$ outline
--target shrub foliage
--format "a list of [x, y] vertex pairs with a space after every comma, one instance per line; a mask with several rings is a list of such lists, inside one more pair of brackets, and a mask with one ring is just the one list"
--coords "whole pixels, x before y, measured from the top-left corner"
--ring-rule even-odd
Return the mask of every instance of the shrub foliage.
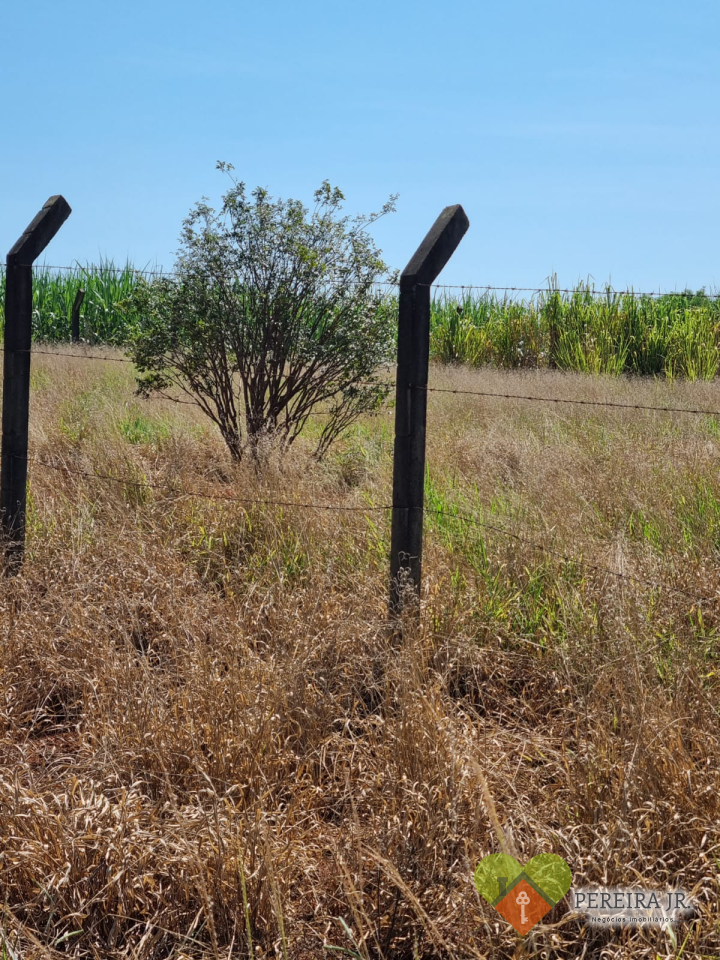
[[319, 456], [354, 419], [381, 404], [389, 388], [377, 374], [378, 367], [390, 358], [394, 337], [394, 317], [382, 307], [378, 284], [388, 271], [367, 230], [371, 223], [394, 209], [394, 197], [376, 214], [352, 217], [340, 214], [344, 194], [325, 181], [316, 193], [312, 211], [296, 200], [274, 199], [261, 187], [248, 194], [226, 164], [218, 164], [233, 180], [218, 212], [203, 201], [186, 217], [174, 276], [139, 281], [132, 298], [138, 320], [129, 351], [139, 371], [139, 391], [144, 394], [176, 387], [191, 395], [217, 425], [234, 459], [239, 460], [249, 447], [255, 454], [263, 437], [291, 445], [311, 414], [321, 409], [327, 419], [316, 450]]

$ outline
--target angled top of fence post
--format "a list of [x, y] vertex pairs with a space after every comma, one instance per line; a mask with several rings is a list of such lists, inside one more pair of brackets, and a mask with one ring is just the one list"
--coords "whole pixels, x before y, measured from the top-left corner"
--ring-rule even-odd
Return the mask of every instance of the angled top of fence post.
[[72, 209], [62, 195], [57, 195], [49, 198], [40, 211], [8, 253], [8, 259], [22, 265], [31, 265], [53, 238], [70, 214]]
[[461, 205], [457, 204], [445, 207], [401, 274], [401, 286], [412, 286], [416, 284], [428, 285], [433, 283], [452, 255], [469, 227], [469, 221]]

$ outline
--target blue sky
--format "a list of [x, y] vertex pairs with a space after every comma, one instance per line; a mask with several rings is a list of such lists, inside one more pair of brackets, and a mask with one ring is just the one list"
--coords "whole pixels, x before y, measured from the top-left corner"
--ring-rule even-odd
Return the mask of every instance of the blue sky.
[[554, 270], [562, 286], [586, 277], [634, 288], [720, 287], [720, 69], [720, 2], [716, 0], [655, 0], [455, 2], [280, 0], [189, 2], [185, 0], [112, 3], [34, 0], [33, 4], [5, 4], [2, 21], [3, 149], [0, 153], [0, 250], [4, 253], [50, 194], [63, 193], [74, 212], [46, 252], [47, 262], [62, 264], [108, 257], [171, 267], [183, 216], [203, 194], [217, 201], [226, 185], [214, 162], [227, 159], [249, 186], [266, 185], [273, 194], [307, 200], [325, 177], [342, 188], [349, 213], [377, 209], [391, 193], [400, 193], [397, 213], [377, 225], [373, 234], [393, 267], [402, 267], [444, 205], [461, 202], [471, 221], [470, 230], [439, 280], [449, 283], [536, 286]]

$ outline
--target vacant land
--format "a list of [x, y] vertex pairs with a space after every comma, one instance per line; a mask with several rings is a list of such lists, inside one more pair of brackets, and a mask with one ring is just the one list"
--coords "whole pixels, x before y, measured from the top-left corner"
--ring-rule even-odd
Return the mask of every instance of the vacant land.
[[[719, 956], [718, 903], [720, 851], [720, 474], [720, 418], [432, 393], [429, 403], [426, 547], [421, 616], [396, 636], [385, 620], [393, 412], [363, 422], [318, 465], [301, 439], [287, 461], [232, 466], [223, 445], [193, 406], [134, 399], [132, 369], [122, 363], [36, 356], [33, 369], [28, 557], [24, 569], [0, 592], [0, 879], [5, 957], [424, 957], [707, 958]], [[474, 891], [476, 861], [504, 846], [521, 860], [551, 850], [569, 861], [576, 883], [679, 885], [694, 893], [700, 916], [675, 931], [586, 931], [561, 903], [523, 943]], [[463, 371], [437, 367], [430, 374], [433, 387], [720, 410], [720, 384], [651, 382], [538, 372]]]

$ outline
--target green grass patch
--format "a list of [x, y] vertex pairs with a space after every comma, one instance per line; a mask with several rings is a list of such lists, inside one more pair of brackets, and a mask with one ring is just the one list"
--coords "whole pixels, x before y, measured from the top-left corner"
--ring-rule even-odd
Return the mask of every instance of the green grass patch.
[[135, 445], [159, 445], [170, 437], [171, 433], [169, 426], [166, 422], [152, 418], [138, 412], [130, 413], [119, 421], [118, 428], [121, 435], [129, 443]]

